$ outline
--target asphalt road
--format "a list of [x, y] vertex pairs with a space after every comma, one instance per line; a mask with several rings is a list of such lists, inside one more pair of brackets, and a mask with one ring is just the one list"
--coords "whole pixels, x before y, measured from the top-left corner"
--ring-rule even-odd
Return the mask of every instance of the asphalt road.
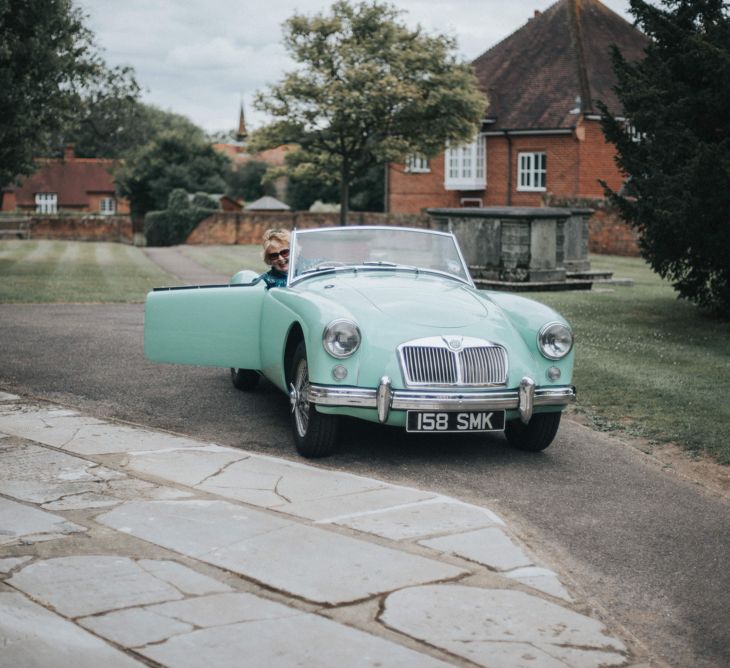
[[[512, 452], [501, 437], [465, 437], [409, 436], [398, 430], [348, 420], [339, 453], [316, 464], [437, 491], [468, 501], [484, 503], [501, 513], [543, 558], [573, 578], [577, 591], [586, 594], [591, 605], [606, 608], [617, 621], [672, 667], [730, 667], [730, 502], [659, 466], [652, 459], [612, 438], [565, 419], [555, 443], [542, 454]], [[226, 370], [156, 365], [144, 360], [142, 348], [143, 309], [142, 305], [0, 305], [0, 389], [61, 402], [102, 417], [112, 417], [268, 454], [296, 459], [289, 433], [288, 399], [266, 382], [252, 395], [234, 390]]]

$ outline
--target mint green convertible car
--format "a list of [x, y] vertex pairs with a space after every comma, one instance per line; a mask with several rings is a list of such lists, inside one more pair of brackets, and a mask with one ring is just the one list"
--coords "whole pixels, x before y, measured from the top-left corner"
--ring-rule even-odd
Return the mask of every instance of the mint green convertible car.
[[288, 287], [268, 289], [253, 271], [238, 272], [227, 285], [156, 289], [147, 296], [145, 319], [145, 354], [154, 361], [230, 368], [235, 387], [251, 392], [262, 375], [290, 396], [293, 437], [298, 452], [307, 458], [329, 455], [337, 444], [339, 417], [350, 416], [423, 434], [465, 434], [503, 431], [510, 445], [527, 451], [542, 451], [553, 441], [563, 410], [576, 396], [571, 384], [573, 339], [570, 327], [560, 315], [543, 304], [509, 293], [476, 290], [453, 234], [427, 230], [390, 227], [346, 227], [298, 230], [292, 234]]

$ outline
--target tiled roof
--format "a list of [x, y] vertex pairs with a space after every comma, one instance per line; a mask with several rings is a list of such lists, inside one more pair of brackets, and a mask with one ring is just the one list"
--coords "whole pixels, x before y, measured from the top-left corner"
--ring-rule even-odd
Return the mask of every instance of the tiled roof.
[[610, 44], [616, 44], [627, 59], [636, 60], [642, 57], [647, 38], [629, 23], [597, 0], [560, 0], [542, 13], [537, 13], [521, 28], [477, 58], [473, 63], [481, 89], [487, 94], [490, 102], [486, 117], [497, 119], [488, 129], [512, 129], [567, 128], [575, 125], [578, 116], [570, 111], [576, 108], [576, 99], [580, 98], [581, 111], [586, 113], [597, 112], [595, 100], [604, 100], [612, 112], [620, 112], [620, 105], [613, 90], [616, 80], [611, 67]]
[[34, 174], [24, 179], [19, 185], [8, 190], [15, 190], [18, 206], [35, 206], [35, 194], [41, 192], [58, 193], [58, 207], [86, 206], [88, 202], [88, 193], [105, 193], [114, 194], [115, 188], [110, 170], [115, 164], [114, 160], [92, 159], [79, 159], [75, 158], [67, 161], [51, 160], [43, 163]]

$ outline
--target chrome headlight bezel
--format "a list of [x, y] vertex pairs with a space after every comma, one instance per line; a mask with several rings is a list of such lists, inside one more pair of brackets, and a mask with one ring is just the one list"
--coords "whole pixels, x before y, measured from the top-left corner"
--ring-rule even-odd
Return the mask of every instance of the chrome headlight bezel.
[[540, 352], [544, 357], [550, 360], [559, 360], [565, 358], [570, 352], [573, 346], [574, 340], [571, 328], [566, 323], [555, 321], [544, 324], [538, 333], [537, 340], [537, 345]]
[[[337, 359], [344, 359], [350, 357], [359, 349], [362, 339], [360, 330], [356, 323], [347, 319], [336, 319], [329, 323], [324, 329], [322, 337], [322, 343], [325, 350], [328, 354]], [[342, 338], [343, 333], [346, 338], [344, 342]]]

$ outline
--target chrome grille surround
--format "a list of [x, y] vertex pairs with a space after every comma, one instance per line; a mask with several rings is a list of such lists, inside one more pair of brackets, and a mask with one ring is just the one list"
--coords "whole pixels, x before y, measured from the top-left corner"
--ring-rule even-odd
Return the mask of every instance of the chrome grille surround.
[[482, 339], [452, 335], [445, 335], [412, 340], [398, 346], [398, 356], [406, 387], [485, 387], [506, 385], [508, 372], [508, 357], [506, 349], [502, 346]]

